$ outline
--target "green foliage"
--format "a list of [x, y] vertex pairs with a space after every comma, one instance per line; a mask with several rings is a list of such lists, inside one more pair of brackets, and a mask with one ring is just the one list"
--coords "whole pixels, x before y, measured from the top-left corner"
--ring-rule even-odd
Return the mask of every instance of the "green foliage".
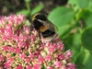
[[58, 29], [58, 33], [60, 37], [63, 41], [65, 45], [65, 49], [68, 50], [66, 49], [70, 49], [72, 50], [74, 54], [73, 53], [73, 58], [72, 58], [74, 62], [75, 63], [76, 63], [78, 69], [91, 69], [92, 67], [92, 58], [91, 60], [92, 56], [91, 54], [92, 52], [92, 42], [91, 44], [92, 40], [92, 0], [68, 0], [69, 7], [63, 6], [57, 7], [52, 10], [48, 16], [48, 19], [57, 26], [59, 30]]
[[47, 68], [43, 65], [41, 69], [45, 69]]
[[91, 44], [92, 40], [92, 26], [91, 28], [85, 29], [83, 33], [82, 34], [82, 38], [81, 39], [84, 47], [91, 51], [92, 51], [92, 42]]
[[78, 0], [68, 0], [68, 3], [72, 5], [76, 4], [77, 2], [76, 1]]
[[84, 19], [86, 20], [84, 20], [86, 24], [87, 27], [92, 26], [92, 11], [87, 18]]
[[26, 10], [22, 10], [16, 13], [19, 15], [20, 14], [25, 14], [23, 15], [28, 16], [30, 12], [31, 11]]
[[89, 8], [87, 7], [92, 6], [91, 3], [92, 5], [92, 0], [68, 0], [68, 3], [72, 5], [74, 8], [74, 6], [78, 6], [78, 8], [81, 8], [79, 9], [84, 8]]
[[23, 0], [28, 3], [32, 0]]
[[74, 13], [72, 9], [71, 8], [63, 7], [60, 7], [56, 8], [52, 11], [48, 17], [49, 20], [57, 26], [59, 27], [68, 23], [73, 19], [74, 15]]
[[77, 3], [75, 4], [77, 4], [79, 8], [87, 8], [89, 3], [89, 0], [76, 0]]
[[91, 69], [92, 67], [92, 55], [90, 54], [88, 55], [86, 56], [88, 56], [86, 61], [85, 62], [84, 67], [85, 65], [84, 69]]
[[39, 12], [43, 9], [44, 5], [42, 4], [37, 5], [35, 8], [31, 9], [30, 4], [31, 0], [24, 0], [26, 5], [26, 8], [28, 9], [24, 9], [17, 12], [18, 16], [19, 14], [23, 14], [27, 17], [31, 17], [30, 18], [36, 13]]
[[43, 4], [41, 4], [37, 5], [32, 11], [31, 14], [33, 15], [38, 12], [42, 10], [44, 6]]
[[57, 31], [60, 36], [62, 35], [63, 36], [67, 36], [66, 33], [68, 34], [68, 33], [71, 29], [70, 25], [66, 25], [61, 27], [56, 26], [58, 27], [58, 31]]

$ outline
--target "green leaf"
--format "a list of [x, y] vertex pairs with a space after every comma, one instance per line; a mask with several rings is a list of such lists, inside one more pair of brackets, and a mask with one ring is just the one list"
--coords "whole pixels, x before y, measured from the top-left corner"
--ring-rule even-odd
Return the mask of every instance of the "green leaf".
[[[75, 32], [74, 37], [73, 43], [76, 48], [79, 46], [80, 46], [81, 42], [80, 38], [81, 40], [81, 34], [80, 33], [76, 33]], [[78, 51], [78, 50], [77, 49], [77, 51]]]
[[67, 23], [71, 23], [69, 22], [73, 19], [74, 15], [73, 10], [70, 8], [63, 7], [59, 7], [57, 8], [52, 11], [51, 12], [48, 17], [48, 19], [58, 27], [60, 27], [67, 24]]
[[42, 68], [40, 69], [46, 69], [45, 65], [43, 64], [42, 63]]
[[23, 0], [28, 3], [32, 0]]
[[92, 69], [92, 54], [90, 54], [85, 57], [87, 57], [85, 62], [84, 67], [83, 69]]
[[64, 33], [68, 31], [70, 28], [70, 26], [68, 25], [64, 25], [66, 26], [58, 27], [58, 32], [59, 36], [64, 35], [62, 34], [66, 35]]
[[90, 12], [88, 9], [82, 9], [78, 12], [77, 16], [77, 20], [79, 20], [85, 18], [85, 20], [88, 16], [89, 18]]
[[90, 56], [86, 62], [87, 63], [83, 66], [85, 66], [84, 69], [92, 69], [92, 55], [90, 55]]
[[84, 69], [85, 65], [86, 62], [89, 56], [88, 50], [82, 47], [81, 47], [79, 52], [77, 53], [79, 54], [75, 63], [76, 63], [78, 69]]
[[33, 15], [38, 12], [39, 12], [43, 9], [44, 5], [42, 4], [37, 5], [32, 11], [31, 14]]
[[92, 51], [92, 27], [85, 29], [83, 33], [82, 32], [82, 36], [81, 39], [84, 47], [91, 51]]
[[77, 6], [78, 4], [79, 8], [87, 8], [89, 4], [89, 0], [76, 0], [77, 2]]
[[85, 24], [86, 22], [86, 27], [92, 26], [92, 13], [90, 13], [89, 16], [84, 18]]
[[30, 12], [27, 10], [22, 10], [16, 13], [19, 15], [20, 14], [25, 14], [23, 15], [28, 16]]
[[80, 45], [81, 43], [81, 37], [80, 33], [76, 33], [75, 35], [74, 33], [73, 40], [73, 45], [72, 49], [76, 51], [76, 52], [80, 52], [79, 51], [81, 47]]
[[83, 9], [79, 11], [76, 17], [77, 20], [83, 19], [84, 21], [85, 26], [88, 27], [92, 26], [92, 22], [91, 24], [92, 20], [92, 12], [90, 10], [86, 9]]
[[58, 33], [61, 38], [66, 38], [69, 34], [70, 30], [71, 32], [72, 26], [68, 25], [65, 25], [61, 27], [58, 27]]
[[92, 0], [90, 0], [88, 8], [92, 11]]
[[68, 0], [68, 3], [72, 5], [75, 5], [77, 0]]

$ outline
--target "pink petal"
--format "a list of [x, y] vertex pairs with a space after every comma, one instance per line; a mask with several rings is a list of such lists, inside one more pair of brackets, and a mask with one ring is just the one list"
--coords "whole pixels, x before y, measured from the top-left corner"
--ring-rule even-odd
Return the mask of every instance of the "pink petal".
[[44, 58], [41, 56], [40, 55], [38, 59], [39, 61], [39, 62], [43, 63], [44, 62]]
[[52, 57], [51, 55], [47, 55], [45, 59], [49, 61], [53, 58]]
[[31, 66], [27, 66], [26, 69], [32, 69], [32, 67]]
[[7, 46], [3, 46], [3, 50], [8, 51], [9, 47]]
[[63, 64], [59, 61], [57, 61], [54, 63], [56, 68], [60, 68], [62, 65]]
[[65, 57], [65, 59], [70, 59], [68, 58], [72, 57], [72, 52], [69, 50], [64, 53]]
[[50, 66], [48, 67], [46, 68], [48, 69], [55, 69], [51, 66]]
[[25, 62], [30, 63], [30, 58], [25, 58]]
[[76, 69], [76, 68], [75, 64], [69, 63], [68, 62], [67, 67], [69, 69]]
[[41, 65], [39, 64], [35, 64], [34, 67], [34, 69], [41, 69]]
[[4, 61], [4, 56], [2, 55], [0, 55], [0, 61]]
[[9, 50], [7, 51], [11, 52], [15, 52], [15, 51], [14, 47], [9, 47]]
[[17, 66], [17, 69], [23, 69], [23, 66], [19, 65], [21, 66]]
[[4, 68], [8, 68], [11, 67], [10, 63], [9, 62], [5, 62], [4, 64]]
[[30, 56], [30, 58], [34, 58], [35, 55], [34, 54], [30, 54], [29, 58]]
[[21, 51], [21, 49], [20, 48], [16, 48], [15, 51], [16, 53], [20, 53]]
[[21, 59], [22, 58], [25, 58], [27, 56], [24, 54], [20, 54]]

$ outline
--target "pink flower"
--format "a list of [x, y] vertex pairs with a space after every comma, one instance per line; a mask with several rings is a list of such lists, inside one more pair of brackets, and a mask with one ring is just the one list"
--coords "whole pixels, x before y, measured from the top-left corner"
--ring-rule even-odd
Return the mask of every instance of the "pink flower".
[[15, 51], [15, 52], [19, 54], [21, 51], [21, 49], [20, 48], [16, 48]]
[[30, 65], [25, 68], [27, 69], [32, 69], [32, 65], [31, 67]]
[[10, 62], [5, 62], [4, 64], [4, 68], [10, 68], [11, 66]]
[[32, 41], [33, 41], [37, 38], [33, 35], [30, 36], [31, 40]]
[[26, 34], [30, 34], [30, 30], [28, 26], [24, 26], [24, 29]]
[[63, 50], [64, 49], [64, 45], [60, 40], [57, 45], [58, 47], [58, 49]]
[[33, 68], [34, 69], [41, 69], [41, 65], [39, 64], [35, 64]]
[[75, 64], [71, 63], [68, 63], [67, 65], [67, 69], [76, 69], [76, 68]]
[[4, 35], [1, 37], [5, 40], [8, 40], [10, 38], [8, 36]]
[[4, 61], [4, 56], [2, 55], [0, 55], [0, 61]]
[[49, 61], [53, 58], [52, 57], [51, 55], [47, 55], [45, 59], [45, 60]]
[[69, 50], [64, 53], [65, 55], [65, 59], [70, 59], [68, 58], [72, 57], [72, 52]]
[[43, 63], [45, 59], [41, 56], [39, 56], [38, 61], [39, 59], [39, 63]]
[[35, 55], [34, 54], [30, 54], [29, 57], [33, 59]]
[[40, 56], [40, 51], [36, 51], [34, 55], [39, 56]]
[[8, 51], [11, 52], [15, 52], [15, 51], [14, 47], [9, 47]]
[[25, 43], [26, 48], [29, 48], [30, 43], [28, 41], [26, 42]]
[[28, 63], [30, 63], [30, 58], [25, 58], [25, 62]]
[[49, 53], [51, 53], [52, 54], [56, 49], [57, 51], [57, 45], [56, 44], [52, 44], [49, 48]]
[[25, 42], [22, 41], [18, 42], [18, 46], [19, 48], [23, 48], [24, 47], [24, 43]]
[[14, 58], [10, 57], [9, 56], [7, 61], [11, 64], [14, 62]]
[[50, 66], [48, 67], [46, 68], [48, 69], [55, 69], [51, 66]]
[[13, 33], [11, 28], [6, 29], [8, 28], [6, 28], [5, 32], [4, 30], [4, 35], [10, 38], [13, 36]]
[[64, 65], [62, 65], [61, 69], [66, 69], [68, 68]]
[[54, 64], [56, 68], [60, 68], [62, 65], [63, 64], [59, 61], [55, 61], [55, 63]]
[[3, 46], [3, 50], [8, 51], [9, 47], [7, 46]]
[[15, 35], [13, 38], [14, 41], [17, 42], [19, 41], [19, 36]]
[[22, 58], [25, 58], [27, 56], [24, 54], [20, 54], [21, 59]]
[[19, 65], [18, 67], [17, 65], [17, 69], [23, 69], [23, 66]]
[[18, 22], [22, 22], [26, 19], [24, 15], [22, 14], [20, 15], [19, 15], [17, 19], [20, 21]]
[[2, 33], [4, 33], [5, 29], [6, 28], [1, 28], [0, 31]]
[[38, 34], [36, 30], [31, 31], [30, 28], [30, 26], [26, 25], [27, 20], [26, 19], [24, 15], [11, 15], [7, 17], [5, 16], [0, 17], [0, 57], [1, 67], [0, 65], [1, 69], [3, 67], [9, 69], [26, 69], [24, 68], [29, 69], [40, 69], [44, 67], [48, 69], [74, 69], [76, 68], [74, 64], [73, 64], [71, 60], [72, 54], [73, 53], [69, 50], [65, 52], [64, 51], [64, 45], [60, 39], [59, 38], [57, 33], [56, 36], [54, 40], [52, 41], [54, 42], [41, 43], [41, 41], [39, 39]]
[[58, 55], [58, 60], [63, 60], [64, 59], [64, 55], [63, 54], [59, 54], [61, 55]]

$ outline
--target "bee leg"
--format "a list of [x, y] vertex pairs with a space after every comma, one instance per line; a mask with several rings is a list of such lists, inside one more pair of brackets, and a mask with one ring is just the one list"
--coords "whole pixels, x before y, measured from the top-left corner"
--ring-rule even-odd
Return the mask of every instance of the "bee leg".
[[32, 31], [33, 31], [34, 28], [32, 24], [30, 27], [31, 32]]
[[38, 35], [40, 40], [40, 44], [39, 42], [40, 46], [42, 43], [41, 38], [40, 31], [38, 31]]
[[38, 35], [41, 40], [40, 31], [38, 31]]

